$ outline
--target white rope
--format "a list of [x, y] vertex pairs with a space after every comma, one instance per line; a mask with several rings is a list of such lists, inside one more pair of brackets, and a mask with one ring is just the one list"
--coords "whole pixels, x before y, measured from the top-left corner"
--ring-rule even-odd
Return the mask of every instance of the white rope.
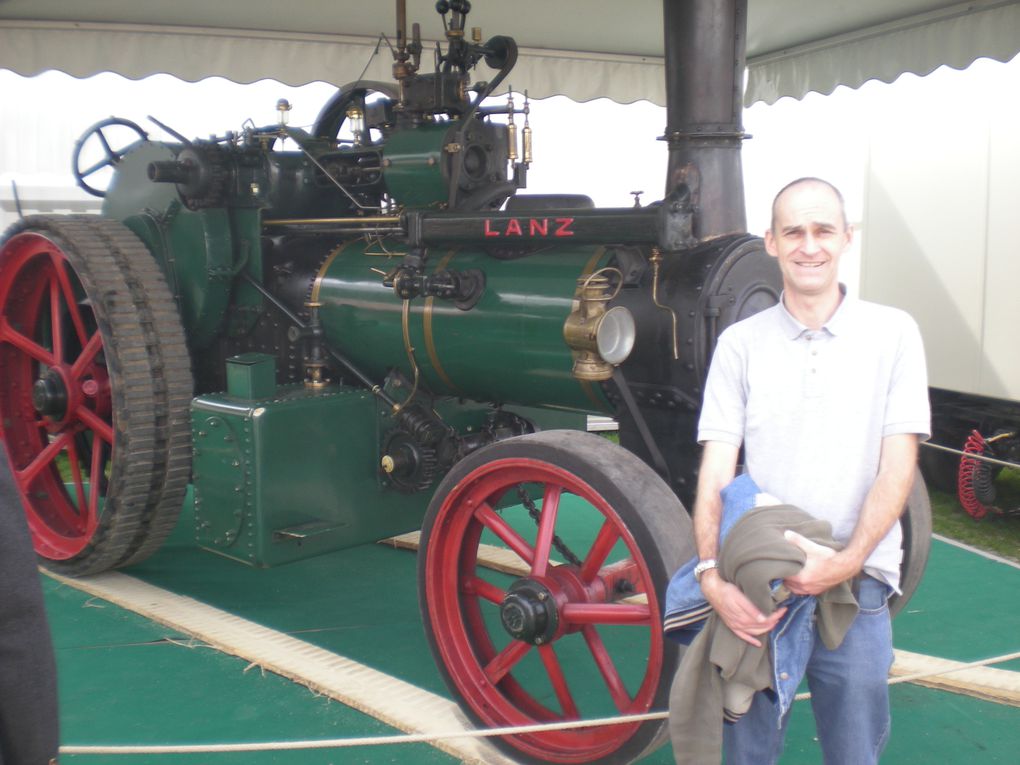
[[981, 454], [966, 452], [953, 448], [938, 444], [927, 442], [922, 442], [922, 446], [950, 453], [971, 459], [1009, 468], [1020, 469], [1020, 464], [1013, 463], [986, 456]]
[[[1020, 658], [1020, 652], [1013, 653], [957, 665], [932, 671], [920, 672], [888, 679], [888, 686], [953, 673], [958, 671], [1001, 663]], [[803, 693], [795, 696], [795, 700], [805, 700], [811, 697], [811, 693]]]
[[[159, 745], [139, 746], [60, 746], [60, 753], [65, 755], [94, 754], [177, 754], [242, 752], [342, 748], [399, 744], [429, 743], [446, 739], [494, 737], [634, 723], [667, 719], [668, 711], [626, 716], [475, 730], [332, 739], [224, 744]], [[1020, 658], [1020, 651], [927, 672], [922, 672], [891, 678], [888, 685], [893, 685], [946, 674], [968, 669], [1001, 663]], [[795, 700], [810, 699], [810, 692], [796, 695]]]

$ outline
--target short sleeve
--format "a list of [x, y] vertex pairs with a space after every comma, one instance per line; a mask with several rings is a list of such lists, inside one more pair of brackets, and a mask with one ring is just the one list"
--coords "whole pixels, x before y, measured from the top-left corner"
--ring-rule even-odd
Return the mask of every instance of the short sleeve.
[[931, 420], [925, 356], [922, 339], [916, 322], [908, 316], [904, 315], [894, 367], [892, 372], [883, 425], [883, 437], [897, 434], [910, 433], [918, 434], [923, 441], [931, 436]]
[[738, 337], [732, 327], [721, 333], [710, 366], [705, 388], [698, 430], [698, 442], [719, 441], [740, 447], [744, 437], [747, 396], [745, 355]]

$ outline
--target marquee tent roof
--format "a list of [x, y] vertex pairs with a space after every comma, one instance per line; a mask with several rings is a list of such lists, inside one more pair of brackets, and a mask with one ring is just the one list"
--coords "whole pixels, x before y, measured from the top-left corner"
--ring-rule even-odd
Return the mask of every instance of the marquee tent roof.
[[[359, 79], [388, 80], [392, 58], [381, 34], [394, 38], [395, 3], [385, 0], [291, 0], [275, 3], [253, 3], [249, 0], [0, 0], [0, 66], [28, 76], [53, 68], [80, 77], [109, 70], [134, 79], [163, 71], [190, 81], [218, 75], [241, 83], [271, 78], [293, 85], [319, 80], [339, 85]], [[962, 69], [981, 56], [1007, 61], [1020, 52], [1020, 0], [973, 0], [964, 3], [930, 0], [749, 0], [747, 47], [749, 74], [745, 103], [815, 92], [829, 93], [839, 84], [855, 87], [872, 78], [891, 81], [906, 71], [924, 75], [943, 64]], [[625, 103], [642, 99], [664, 104], [662, 0], [474, 0], [467, 25], [482, 27], [483, 40], [496, 33], [514, 36], [523, 50], [509, 84], [538, 98], [562, 93], [580, 102], [603, 96]], [[419, 21], [425, 39], [440, 38], [442, 28], [432, 0], [408, 0], [408, 22]]]

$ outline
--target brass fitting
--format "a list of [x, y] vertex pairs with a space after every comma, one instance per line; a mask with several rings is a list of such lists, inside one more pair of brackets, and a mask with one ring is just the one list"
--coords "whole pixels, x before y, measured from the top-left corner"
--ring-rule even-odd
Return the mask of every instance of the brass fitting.
[[[614, 365], [621, 363], [629, 354], [634, 342], [634, 320], [629, 310], [621, 306], [607, 310], [607, 304], [617, 295], [622, 284], [622, 274], [615, 268], [606, 268], [585, 277], [578, 279], [572, 309], [565, 322], [563, 331], [565, 343], [573, 350], [574, 362], [572, 373], [575, 378], [585, 381], [603, 381], [612, 377]], [[617, 288], [611, 293], [608, 272], [617, 273], [619, 280]]]

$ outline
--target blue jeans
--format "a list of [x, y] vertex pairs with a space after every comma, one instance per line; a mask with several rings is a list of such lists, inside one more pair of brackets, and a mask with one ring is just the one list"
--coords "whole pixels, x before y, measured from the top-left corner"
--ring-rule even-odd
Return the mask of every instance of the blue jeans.
[[[869, 765], [877, 762], [889, 736], [890, 722], [887, 677], [893, 660], [891, 623], [887, 605], [889, 586], [870, 577], [863, 577], [858, 597], [860, 611], [839, 647], [831, 651], [825, 648], [815, 628], [813, 645], [806, 673], [811, 694], [811, 702], [825, 765]], [[776, 705], [765, 692], [758, 692], [747, 713], [735, 723], [724, 725], [724, 760], [727, 765], [774, 765], [782, 754], [789, 713], [776, 726]]]

